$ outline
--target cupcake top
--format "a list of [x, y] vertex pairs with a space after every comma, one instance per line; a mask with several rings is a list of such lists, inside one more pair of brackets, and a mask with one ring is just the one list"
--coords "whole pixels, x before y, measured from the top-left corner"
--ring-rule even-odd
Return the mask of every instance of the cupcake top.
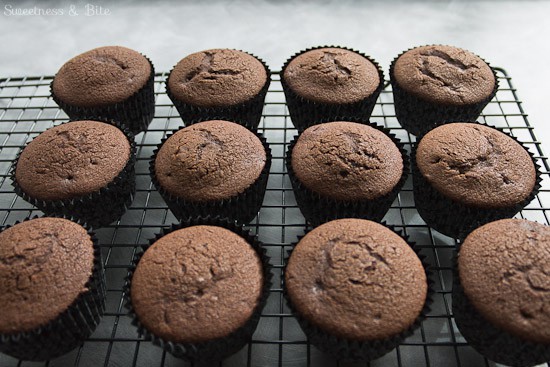
[[538, 223], [520, 219], [504, 219], [487, 224], [475, 230], [466, 238], [459, 251], [458, 264], [459, 278], [468, 299], [479, 313], [490, 323], [519, 337], [538, 343], [550, 344], [550, 313], [547, 308], [550, 303], [550, 227]]
[[142, 55], [136, 51], [120, 46], [107, 46], [94, 49], [74, 57], [63, 65], [56, 75], [53, 82], [53, 93], [65, 103], [82, 107], [97, 107], [122, 102], [144, 87], [151, 76], [152, 70], [150, 62]]
[[472, 123], [452, 123], [437, 127], [429, 132], [423, 137], [418, 145], [416, 153], [416, 163], [421, 173], [430, 184], [439, 192], [450, 199], [467, 205], [484, 208], [497, 208], [513, 206], [528, 198], [534, 188], [536, 180], [536, 168], [527, 151], [516, 141], [502, 132], [492, 128]]
[[186, 103], [202, 107], [211, 107], [230, 106], [242, 103], [251, 99], [261, 91], [269, 77], [263, 64], [253, 56], [241, 51], [229, 49], [212, 49], [191, 54], [178, 62], [171, 72], [167, 83], [170, 91], [176, 99]]
[[0, 302], [2, 309], [0, 316], [0, 334], [6, 334], [26, 332], [47, 324], [69, 308], [79, 295], [87, 290], [86, 285], [92, 275], [94, 256], [93, 242], [86, 230], [81, 226], [66, 219], [54, 218], [38, 218], [23, 222], [7, 229], [0, 233]]
[[49, 129], [39, 135], [24, 148], [17, 163], [15, 175], [17, 181], [22, 190], [30, 197], [41, 200], [62, 200], [89, 194], [97, 191], [115, 179], [124, 168], [130, 158], [131, 152], [130, 142], [123, 132], [113, 125], [96, 121], [73, 121]]
[[372, 95], [381, 83], [379, 72], [376, 66], [365, 57], [356, 52], [339, 48], [322, 48], [311, 50], [298, 55], [287, 65], [283, 72], [283, 79], [296, 94], [305, 99], [323, 103], [341, 104], [358, 102]]
[[156, 177], [162, 187], [170, 194], [186, 200], [199, 201], [220, 200], [229, 198], [242, 192], [254, 183], [259, 177], [266, 164], [266, 151], [259, 138], [243, 126], [228, 121], [214, 120], [197, 123], [178, 131], [164, 142], [156, 156], [155, 165], [155, 171]]
[[292, 303], [300, 315], [324, 331], [341, 338], [364, 341], [388, 338], [407, 330], [412, 325], [423, 309], [427, 294], [427, 278], [421, 262], [415, 253], [401, 237], [389, 229], [377, 223], [360, 219], [341, 219], [326, 223], [314, 229], [301, 239], [292, 253], [285, 272], [285, 285]]
[[398, 85], [408, 92], [422, 99], [446, 105], [462, 105], [479, 103], [491, 96], [496, 82], [495, 77], [491, 69], [481, 58], [470, 52], [456, 47], [439, 45], [417, 47], [400, 55], [394, 64], [393, 75]]
[[403, 172], [403, 161], [401, 153], [393, 141], [381, 131], [367, 125], [357, 123], [340, 121], [315, 125], [305, 130], [299, 137], [292, 151], [291, 164], [296, 176], [305, 187], [324, 196], [340, 200], [350, 200], [373, 199], [380, 197], [390, 192], [398, 184]]
[[152, 333], [169, 341], [183, 343], [189, 342], [194, 343], [225, 337], [244, 325], [251, 316], [258, 304], [262, 291], [263, 275], [261, 262], [257, 254], [247, 241], [233, 232], [220, 227], [202, 225], [184, 228], [170, 233], [157, 240], [144, 254], [137, 266], [131, 282], [131, 299], [136, 314], [142, 324]]

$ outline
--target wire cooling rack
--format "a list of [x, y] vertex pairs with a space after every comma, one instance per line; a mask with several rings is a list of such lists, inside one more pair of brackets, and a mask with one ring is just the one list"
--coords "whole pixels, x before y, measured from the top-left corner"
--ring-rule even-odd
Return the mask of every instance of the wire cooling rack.
[[[418, 330], [401, 345], [385, 356], [369, 363], [344, 363], [333, 359], [310, 346], [284, 301], [280, 282], [284, 256], [292, 243], [303, 233], [305, 223], [297, 207], [284, 163], [284, 156], [289, 142], [296, 133], [289, 117], [278, 75], [274, 73], [259, 130], [266, 136], [273, 153], [273, 160], [264, 204], [258, 216], [250, 226], [264, 244], [272, 260], [274, 275], [273, 287], [252, 342], [238, 353], [222, 362], [218, 366], [294, 366], [343, 366], [490, 366], [494, 365], [472, 349], [465, 341], [455, 325], [451, 308], [451, 293], [452, 279], [451, 260], [455, 250], [455, 241], [427, 227], [415, 210], [410, 177], [386, 216], [384, 221], [401, 229], [415, 241], [432, 266], [436, 292], [431, 312]], [[164, 226], [177, 222], [151, 183], [148, 171], [148, 161], [155, 147], [168, 132], [182, 125], [182, 121], [164, 91], [166, 73], [155, 75], [156, 113], [148, 131], [136, 136], [138, 158], [136, 166], [137, 192], [134, 202], [125, 215], [115, 224], [97, 231], [102, 248], [108, 288], [106, 313], [96, 331], [81, 347], [62, 357], [48, 362], [23, 362], [0, 354], [0, 367], [23, 366], [190, 366], [140, 338], [123, 307], [123, 283], [134, 252]], [[8, 174], [13, 159], [24, 144], [45, 130], [68, 119], [49, 96], [50, 76], [0, 79], [0, 225], [9, 224], [39, 212], [14, 194]], [[509, 77], [503, 69], [496, 69], [501, 86], [496, 96], [485, 109], [480, 121], [503, 128], [525, 143], [536, 156], [547, 179], [550, 169]], [[381, 94], [371, 120], [385, 125], [405, 143], [409, 152], [415, 138], [402, 129], [395, 118], [391, 89], [388, 84]], [[518, 216], [548, 224], [547, 212], [550, 208], [550, 191], [543, 186], [538, 197]]]

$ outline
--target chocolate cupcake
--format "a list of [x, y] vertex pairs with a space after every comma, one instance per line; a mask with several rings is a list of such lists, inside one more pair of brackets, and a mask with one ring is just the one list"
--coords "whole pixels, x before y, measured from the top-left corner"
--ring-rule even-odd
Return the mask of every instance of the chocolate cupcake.
[[51, 86], [52, 97], [71, 119], [81, 119], [101, 117], [111, 119], [125, 125], [135, 134], [146, 130], [154, 115], [155, 104], [154, 91], [154, 67], [148, 58], [133, 50], [119, 46], [107, 46], [94, 49], [79, 55], [65, 63], [54, 77]]
[[393, 349], [418, 326], [428, 310], [429, 299], [427, 274], [425, 268], [415, 252], [403, 238], [390, 229], [378, 223], [360, 219], [339, 219], [322, 225], [314, 229], [302, 238], [291, 253], [285, 272], [285, 288], [289, 303], [308, 339], [315, 346], [339, 359], [370, 360], [380, 357]]
[[0, 302], [2, 309], [0, 316], [0, 351], [16, 358], [26, 360], [41, 361], [55, 358], [72, 350], [84, 341], [95, 329], [105, 308], [105, 286], [99, 246], [94, 235], [78, 224], [66, 219], [42, 217], [25, 221], [6, 228], [0, 234]]
[[246, 223], [250, 222], [257, 215], [264, 197], [271, 160], [271, 152], [265, 140], [261, 134], [251, 132], [241, 125], [227, 121], [214, 120], [197, 123], [177, 131], [162, 141], [151, 160], [150, 171], [154, 184], [175, 216], [181, 220], [189, 217], [215, 215]]
[[143, 253], [134, 258], [135, 269], [127, 284], [128, 307], [134, 323], [144, 337], [177, 357], [186, 359], [201, 365], [210, 365], [236, 352], [249, 342], [259, 320], [261, 311], [266, 301], [270, 285], [269, 260], [258, 241], [241, 227], [224, 219], [212, 218], [197, 218], [173, 227], [155, 238]]
[[495, 220], [512, 217], [522, 209], [534, 198], [540, 187], [540, 173], [532, 156], [519, 142], [497, 129], [474, 123], [450, 123], [434, 129], [424, 136], [413, 150], [412, 156], [413, 166], [413, 188], [416, 206], [420, 215], [429, 226], [446, 235], [457, 238], [463, 238], [474, 229], [484, 224]]
[[107, 225], [120, 217], [131, 203], [135, 190], [135, 145], [132, 134], [128, 131], [124, 132], [112, 124], [98, 121], [72, 121], [46, 130], [25, 146], [13, 164], [11, 173], [13, 185], [17, 194], [46, 214], [69, 215], [95, 228]]
[[258, 58], [245, 52], [231, 49], [213, 49], [199, 52], [189, 55], [178, 62], [170, 73], [167, 80], [166, 91], [186, 125], [205, 120], [221, 119], [234, 121], [255, 132], [261, 118], [263, 104], [270, 82], [270, 71], [266, 64]]
[[326, 46], [307, 49], [296, 54], [289, 59], [283, 67], [280, 76], [292, 122], [299, 132], [321, 121], [334, 121], [337, 117], [350, 116], [368, 121], [384, 83], [383, 72], [376, 62], [368, 56], [353, 50], [341, 47]]
[[486, 62], [476, 55], [470, 52], [456, 47], [439, 45], [415, 47], [398, 56], [392, 63], [390, 67], [390, 77], [393, 93], [396, 117], [402, 126], [410, 133], [416, 135], [424, 134], [435, 127], [448, 122], [459, 121], [475, 121], [483, 109], [495, 95], [498, 88], [498, 81], [495, 73]]
[[291, 143], [286, 158], [287, 169], [299, 208], [306, 219], [314, 225], [339, 218], [356, 217], [380, 221], [387, 212], [407, 178], [408, 166], [407, 155], [400, 141], [383, 128], [360, 120], [354, 120], [362, 123], [346, 121], [329, 122], [309, 127]]
[[530, 366], [540, 364], [550, 360], [550, 312], [548, 308], [550, 301], [550, 227], [538, 223], [519, 219], [506, 219], [487, 224], [473, 231], [462, 244], [459, 252], [457, 273], [453, 289], [453, 311], [458, 328], [469, 343], [484, 356], [498, 363], [516, 366]]

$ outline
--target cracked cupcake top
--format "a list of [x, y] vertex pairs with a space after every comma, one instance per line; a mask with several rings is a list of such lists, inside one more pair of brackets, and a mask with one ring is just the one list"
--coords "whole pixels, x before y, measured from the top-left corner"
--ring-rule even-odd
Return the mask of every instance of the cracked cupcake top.
[[416, 152], [416, 163], [421, 173], [428, 182], [439, 192], [450, 199], [463, 204], [483, 208], [498, 208], [512, 206], [525, 200], [533, 190], [536, 180], [536, 171], [534, 163], [526, 150], [518, 143], [510, 137], [495, 129], [481, 125], [470, 123], [450, 123], [433, 129], [421, 139]]
[[63, 65], [56, 75], [53, 82], [53, 92], [61, 100], [66, 103], [82, 107], [97, 107], [122, 102], [131, 96], [144, 86], [150, 78], [152, 70], [150, 63], [145, 57], [136, 51], [120, 46], [107, 46], [94, 49], [74, 57]]
[[396, 61], [393, 72], [395, 80], [400, 87], [422, 99], [448, 105], [456, 105], [475, 104], [481, 102], [490, 96], [496, 83], [494, 75], [491, 69], [481, 58], [470, 52], [456, 47], [436, 45], [418, 47], [404, 53]]
[[357, 102], [373, 94], [381, 82], [377, 67], [365, 57], [355, 52], [339, 48], [322, 48], [308, 51], [295, 57], [284, 70], [283, 78], [292, 90], [298, 95], [308, 100], [324, 103], [340, 104]]
[[167, 82], [169, 88], [174, 97], [182, 102], [202, 107], [212, 107], [231, 106], [245, 102], [253, 98], [261, 91], [269, 77], [262, 63], [253, 56], [241, 51], [228, 49], [213, 49], [192, 54], [179, 61], [173, 69]]
[[360, 219], [341, 219], [326, 223], [316, 228], [303, 237], [292, 252], [285, 273], [285, 286], [292, 303], [300, 315], [326, 332], [339, 337], [356, 340], [368, 340], [381, 339], [393, 336], [408, 329], [419, 315], [425, 303], [427, 292], [427, 278], [421, 262], [415, 253], [403, 239], [394, 232], [378, 223]]
[[155, 163], [155, 171], [157, 179], [162, 187], [170, 194], [183, 199], [193, 201], [203, 201], [227, 199], [244, 191], [258, 179], [266, 163], [266, 152], [259, 138], [243, 126], [228, 121], [215, 120], [197, 123], [178, 131], [164, 142], [157, 155]]
[[242, 237], [224, 228], [212, 226], [193, 226], [172, 232], [157, 240], [144, 254], [138, 264], [132, 279], [131, 288], [132, 305], [140, 321], [150, 332], [169, 341], [183, 343], [188, 342], [195, 343], [225, 337], [245, 324], [252, 315], [260, 299], [263, 281], [262, 265], [259, 257], [251, 246]]
[[550, 344], [550, 312], [547, 307], [550, 303], [550, 227], [538, 223], [520, 219], [504, 219], [487, 224], [475, 230], [466, 238], [459, 251], [458, 266], [460, 280], [466, 296], [480, 314], [494, 325], [515, 335], [534, 342]]
[[87, 291], [86, 284], [92, 275], [94, 255], [93, 243], [86, 230], [81, 226], [68, 220], [59, 218], [38, 218], [23, 222], [0, 232], [0, 302], [2, 309], [0, 316], [0, 334], [9, 334], [29, 331], [38, 327], [43, 326], [57, 317], [69, 307], [81, 293]]
[[399, 181], [403, 172], [403, 162], [401, 154], [398, 148], [389, 137], [382, 132], [372, 127], [357, 123], [340, 121], [315, 125], [307, 129], [302, 133], [293, 149], [291, 163], [296, 176], [305, 187], [324, 196], [340, 200], [351, 200], [374, 199], [389, 193]]
[[124, 133], [115, 126], [102, 122], [85, 120], [65, 123], [47, 130], [39, 135], [24, 148], [17, 163], [15, 175], [17, 182], [24, 192], [33, 198], [41, 200], [61, 200], [90, 194], [104, 187], [115, 179], [124, 168], [130, 158], [131, 150], [130, 143]]

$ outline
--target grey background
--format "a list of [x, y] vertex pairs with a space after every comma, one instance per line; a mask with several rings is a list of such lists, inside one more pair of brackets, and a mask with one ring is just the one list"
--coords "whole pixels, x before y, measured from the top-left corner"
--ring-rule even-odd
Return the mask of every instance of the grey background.
[[[288, 57], [299, 50], [312, 46], [330, 44], [352, 47], [371, 55], [381, 64], [386, 72], [392, 59], [403, 50], [422, 44], [441, 43], [454, 45], [468, 49], [480, 55], [493, 65], [505, 68], [510, 74], [539, 137], [545, 148], [550, 146], [550, 129], [546, 120], [550, 114], [547, 87], [550, 83], [550, 72], [548, 67], [550, 23], [547, 19], [550, 12], [550, 3], [546, 1], [327, 1], [135, 1], [13, 1], [0, 1], [0, 32], [3, 41], [0, 59], [0, 77], [30, 75], [54, 74], [65, 61], [77, 54], [97, 46], [119, 44], [138, 50], [151, 58], [159, 71], [168, 71], [179, 59], [192, 52], [215, 47], [239, 48], [254, 53], [265, 60], [273, 70], [278, 70]], [[16, 8], [63, 8], [64, 16], [6, 16], [6, 5]], [[109, 9], [110, 15], [86, 16], [85, 6], [89, 3]], [[78, 16], [68, 16], [71, 4], [76, 8]]]

